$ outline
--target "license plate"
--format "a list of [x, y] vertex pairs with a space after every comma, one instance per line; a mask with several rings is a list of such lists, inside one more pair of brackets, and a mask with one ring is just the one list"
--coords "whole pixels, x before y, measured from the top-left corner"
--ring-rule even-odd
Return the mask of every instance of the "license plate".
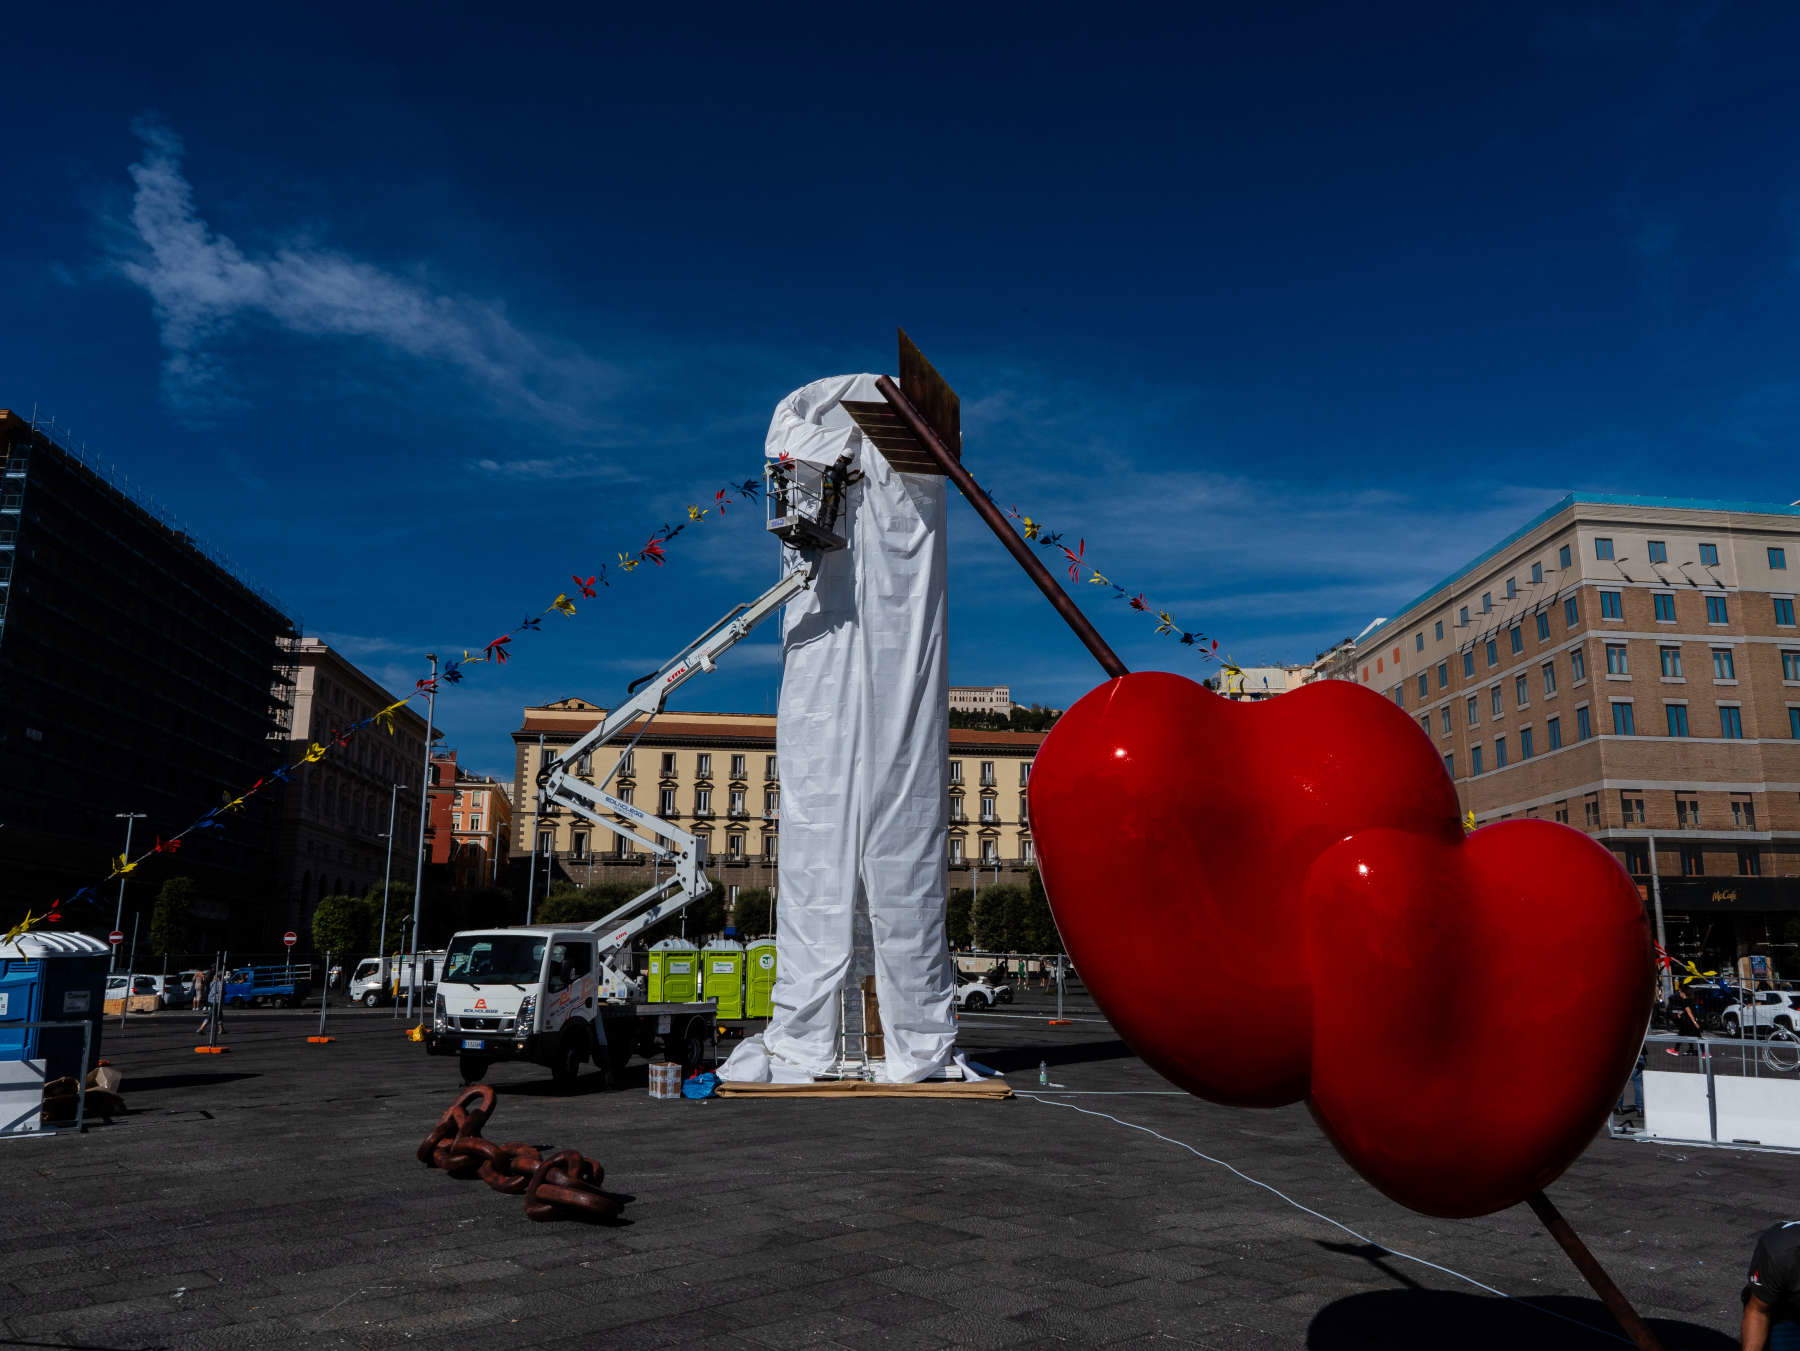
[[470, 1050], [484, 1049], [486, 1044], [485, 1041], [477, 1039], [465, 1039], [460, 1042], [461, 1049]]

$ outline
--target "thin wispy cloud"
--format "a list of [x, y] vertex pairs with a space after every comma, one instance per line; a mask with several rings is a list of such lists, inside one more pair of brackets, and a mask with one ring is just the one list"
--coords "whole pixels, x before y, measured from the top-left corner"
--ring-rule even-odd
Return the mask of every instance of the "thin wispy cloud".
[[576, 479], [597, 479], [618, 482], [639, 482], [641, 476], [615, 462], [589, 454], [535, 458], [498, 459], [481, 457], [472, 462], [473, 468], [482, 473], [505, 479], [525, 481], [552, 481], [561, 482]]
[[161, 124], [143, 119], [134, 128], [145, 148], [129, 170], [134, 186], [126, 241], [112, 260], [120, 273], [150, 296], [164, 348], [164, 394], [175, 406], [198, 411], [235, 402], [226, 356], [233, 337], [247, 324], [262, 321], [299, 336], [359, 340], [404, 357], [445, 366], [510, 409], [525, 410], [567, 431], [581, 430], [590, 422], [594, 397], [617, 383], [610, 366], [582, 354], [560, 350], [520, 329], [494, 304], [446, 293], [380, 266], [295, 239], [258, 254], [212, 228], [200, 212], [182, 165], [183, 143]]

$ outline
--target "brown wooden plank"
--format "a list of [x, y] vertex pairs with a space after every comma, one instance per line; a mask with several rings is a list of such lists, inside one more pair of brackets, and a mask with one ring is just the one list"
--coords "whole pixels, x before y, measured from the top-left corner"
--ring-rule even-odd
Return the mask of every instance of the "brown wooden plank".
[[961, 459], [960, 398], [914, 344], [902, 328], [898, 332], [900, 388], [955, 457]]

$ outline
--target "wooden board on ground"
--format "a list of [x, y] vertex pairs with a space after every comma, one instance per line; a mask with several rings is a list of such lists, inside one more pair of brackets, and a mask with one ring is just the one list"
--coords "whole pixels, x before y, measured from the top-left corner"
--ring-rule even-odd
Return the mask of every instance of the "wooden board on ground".
[[789, 1097], [806, 1098], [882, 1096], [996, 1100], [1012, 1097], [1012, 1089], [998, 1078], [967, 1081], [929, 1081], [917, 1083], [897, 1084], [851, 1080], [788, 1084], [721, 1081], [716, 1091], [721, 1097]]

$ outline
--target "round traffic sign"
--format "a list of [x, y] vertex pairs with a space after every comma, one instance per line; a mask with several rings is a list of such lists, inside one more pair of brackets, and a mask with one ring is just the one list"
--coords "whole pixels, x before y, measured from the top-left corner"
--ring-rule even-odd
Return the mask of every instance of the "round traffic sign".
[[109, 931], [108, 939], [109, 943], [116, 946], [122, 943], [124, 939], [124, 934], [118, 930]]
[[297, 934], [291, 930], [285, 932], [282, 940], [285, 946], [289, 948], [293, 947], [297, 942]]

